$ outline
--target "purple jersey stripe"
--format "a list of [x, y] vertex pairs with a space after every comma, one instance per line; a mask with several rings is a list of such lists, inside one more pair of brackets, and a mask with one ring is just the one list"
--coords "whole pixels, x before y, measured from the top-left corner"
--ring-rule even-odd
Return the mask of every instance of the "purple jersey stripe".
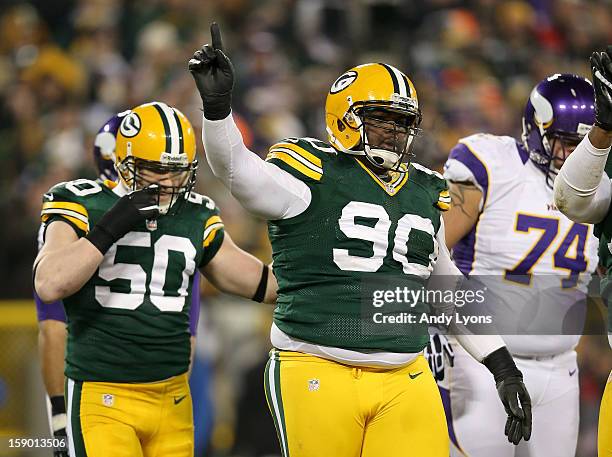
[[448, 389], [438, 386], [444, 409], [446, 417], [449, 436], [450, 441], [455, 445], [457, 449], [463, 453], [462, 449], [458, 442], [454, 428], [451, 405], [450, 391]]
[[453, 249], [453, 260], [460, 271], [466, 276], [468, 276], [472, 269], [474, 260], [475, 252], [476, 230], [478, 223], [478, 221], [467, 235], [459, 241], [456, 244]]
[[528, 161], [529, 157], [529, 153], [525, 148], [520, 142], [516, 141], [515, 143], [520, 158], [523, 164], [523, 165]]
[[192, 299], [190, 309], [190, 333], [193, 337], [197, 335], [197, 330], [199, 318], [200, 310], [200, 275], [197, 270], [194, 275], [192, 288], [191, 295]]
[[465, 143], [458, 143], [450, 152], [449, 159], [454, 159], [465, 165], [473, 174], [478, 184], [482, 189], [483, 195], [483, 208], [485, 206], [488, 194], [489, 180], [487, 169], [483, 163], [472, 151]]
[[37, 316], [39, 322], [46, 320], [56, 320], [62, 322], [66, 322], [66, 316], [62, 301], [57, 301], [47, 304], [43, 303], [36, 293], [34, 293], [34, 298], [36, 306]]

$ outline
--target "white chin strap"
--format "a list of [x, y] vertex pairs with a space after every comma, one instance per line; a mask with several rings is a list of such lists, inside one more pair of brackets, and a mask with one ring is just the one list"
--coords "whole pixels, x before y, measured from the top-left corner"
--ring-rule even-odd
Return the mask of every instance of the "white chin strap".
[[399, 160], [399, 156], [397, 153], [377, 148], [372, 148], [366, 144], [364, 150], [365, 148], [366, 155], [374, 164], [380, 167], [388, 170], [394, 168], [397, 164]]
[[363, 125], [360, 125], [362, 136], [362, 140], [366, 157], [376, 165], [384, 169], [389, 170], [397, 166], [400, 156], [394, 152], [379, 148], [373, 148], [368, 145], [367, 134]]

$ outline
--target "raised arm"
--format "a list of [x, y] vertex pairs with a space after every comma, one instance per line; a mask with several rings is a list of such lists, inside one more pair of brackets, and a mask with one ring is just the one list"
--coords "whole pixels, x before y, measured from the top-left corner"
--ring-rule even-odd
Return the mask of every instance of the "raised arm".
[[612, 44], [605, 51], [593, 53], [590, 60], [595, 94], [595, 124], [589, 133], [565, 161], [555, 181], [554, 188], [554, 197], [555, 203], [559, 210], [571, 219], [578, 222], [596, 223], [602, 221], [609, 209], [612, 193], [612, 186], [609, 178], [604, 171], [612, 143]]
[[230, 192], [247, 210], [260, 217], [270, 220], [283, 219], [292, 217], [302, 213], [309, 206], [311, 199], [311, 192], [306, 184], [273, 164], [263, 160], [245, 146], [241, 135], [231, 115], [222, 120], [209, 120], [204, 117], [202, 136], [208, 162], [214, 174], [223, 182]]
[[311, 192], [307, 185], [275, 166], [262, 160], [245, 146], [241, 135], [231, 115], [231, 96], [234, 83], [234, 70], [231, 62], [223, 51], [221, 37], [218, 25], [214, 22], [211, 26], [212, 45], [207, 44], [195, 53], [188, 66], [202, 99], [204, 116], [202, 136], [208, 162], [213, 172], [225, 185], [233, 196], [237, 198], [246, 209], [259, 216], [271, 220], [293, 217], [303, 212], [311, 202]]
[[604, 172], [605, 167], [612, 142], [612, 136], [608, 133], [595, 125], [591, 131], [581, 142], [565, 161], [554, 183], [554, 200], [558, 209], [569, 218], [577, 222], [592, 223], [600, 222], [604, 218], [608, 211], [612, 194], [612, 188], [610, 179]]

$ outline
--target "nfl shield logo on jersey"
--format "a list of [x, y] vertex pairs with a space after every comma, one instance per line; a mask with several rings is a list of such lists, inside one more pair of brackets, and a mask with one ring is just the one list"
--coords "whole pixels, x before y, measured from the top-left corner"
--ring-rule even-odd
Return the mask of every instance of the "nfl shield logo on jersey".
[[149, 220], [146, 220], [146, 226], [149, 231], [153, 231], [157, 230], [157, 220], [153, 219]]
[[320, 386], [319, 381], [318, 379], [312, 379], [308, 380], [308, 390], [311, 391], [318, 391]]
[[112, 407], [114, 403], [114, 396], [111, 394], [103, 394], [102, 397], [103, 404], [108, 407]]

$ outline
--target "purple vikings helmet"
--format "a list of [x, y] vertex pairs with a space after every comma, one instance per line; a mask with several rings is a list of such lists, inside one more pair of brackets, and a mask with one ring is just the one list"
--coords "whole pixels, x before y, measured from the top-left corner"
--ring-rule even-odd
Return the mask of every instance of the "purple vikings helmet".
[[95, 162], [101, 178], [116, 181], [118, 177], [115, 167], [115, 154], [116, 138], [119, 127], [123, 119], [130, 111], [129, 110], [117, 114], [105, 122], [96, 135], [94, 142], [94, 150], [93, 150]]
[[[558, 172], [553, 160], [557, 158], [563, 160], [566, 156], [565, 147], [575, 147], [588, 132], [594, 121], [594, 90], [591, 82], [583, 77], [571, 74], [554, 74], [537, 84], [532, 91], [526, 106], [522, 122], [523, 126], [522, 141], [529, 154], [530, 159], [545, 173], [547, 185], [551, 187]], [[554, 156], [555, 144], [559, 140], [563, 148], [563, 156]]]

